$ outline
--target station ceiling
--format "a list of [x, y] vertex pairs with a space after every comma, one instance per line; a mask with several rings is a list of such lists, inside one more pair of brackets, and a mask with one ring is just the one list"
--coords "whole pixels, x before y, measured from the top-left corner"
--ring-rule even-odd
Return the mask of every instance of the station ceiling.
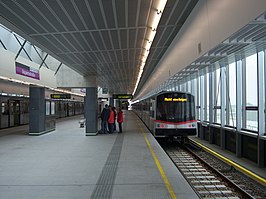
[[[143, 49], [143, 43], [146, 37], [147, 30], [150, 28], [150, 14], [158, 4], [158, 0], [37, 0], [0, 0], [0, 14], [1, 18], [7, 21], [11, 30], [15, 27], [23, 33], [23, 37], [58, 59], [71, 68], [83, 76], [97, 76], [99, 86], [108, 88], [110, 92], [121, 93], [132, 93], [134, 89], [139, 71], [139, 67]], [[199, 0], [168, 0], [157, 30], [157, 32], [149, 53], [139, 86], [141, 87], [145, 81], [151, 74], [157, 64]]]

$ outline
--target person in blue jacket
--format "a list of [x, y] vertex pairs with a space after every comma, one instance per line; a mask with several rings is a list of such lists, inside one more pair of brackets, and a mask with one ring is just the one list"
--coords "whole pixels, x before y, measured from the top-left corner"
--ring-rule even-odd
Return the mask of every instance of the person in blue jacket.
[[101, 113], [102, 125], [102, 133], [107, 134], [108, 119], [110, 114], [110, 113], [107, 103]]

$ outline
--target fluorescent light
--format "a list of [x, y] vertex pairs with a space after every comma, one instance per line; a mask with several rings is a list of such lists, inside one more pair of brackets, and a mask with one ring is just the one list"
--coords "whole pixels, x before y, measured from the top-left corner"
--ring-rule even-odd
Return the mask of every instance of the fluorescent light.
[[157, 28], [162, 14], [160, 13], [156, 13], [154, 19], [153, 19], [151, 27], [153, 31], [156, 31]]
[[147, 41], [146, 44], [145, 48], [146, 50], [150, 50], [152, 43], [152, 41]]
[[149, 38], [148, 37], [149, 42], [151, 42], [152, 43], [154, 38], [156, 34], [156, 30], [152, 30], [150, 33]]
[[148, 42], [146, 42], [145, 46], [142, 47], [145, 49], [144, 54], [142, 58], [142, 62], [140, 66], [140, 70], [138, 76], [137, 82], [136, 82], [134, 90], [132, 94], [134, 95], [137, 88], [142, 74], [144, 69], [145, 63], [150, 51], [149, 51], [151, 47], [153, 41], [155, 37], [157, 28], [161, 18], [163, 12], [166, 4], [167, 2], [167, 0], [160, 0], [158, 5], [157, 8], [156, 10], [155, 8], [155, 13], [150, 15], [150, 16], [154, 16], [153, 20], [152, 21], [151, 26], [150, 33], [148, 37]]
[[167, 0], [161, 0], [159, 3], [158, 8], [158, 12], [161, 12], [162, 13], [164, 9], [167, 2]]
[[148, 57], [149, 51], [147, 50], [145, 50], [143, 55], [144, 57]]
[[[65, 90], [54, 88], [47, 86], [36, 83], [30, 83], [25, 81], [17, 80], [15, 79], [2, 76], [0, 76], [0, 80], [1, 79], [13, 82], [18, 83], [29, 85], [33, 85], [41, 87], [46, 87], [44, 88], [50, 89], [55, 91], [64, 92], [62, 93], [67, 93], [83, 97], [86, 95], [84, 94], [76, 93], [66, 90]], [[2, 94], [3, 96], [3, 93]]]

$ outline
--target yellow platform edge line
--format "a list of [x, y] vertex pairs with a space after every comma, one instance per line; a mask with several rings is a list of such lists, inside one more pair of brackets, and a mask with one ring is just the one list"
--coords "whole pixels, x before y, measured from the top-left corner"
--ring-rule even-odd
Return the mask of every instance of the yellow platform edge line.
[[190, 138], [188, 139], [190, 140], [197, 145], [210, 153], [214, 155], [223, 161], [227, 163], [232, 166], [238, 170], [239, 170], [248, 176], [265, 186], [266, 186], [266, 179], [263, 178], [254, 173], [247, 169], [243, 167], [229, 159], [214, 151], [200, 143]]
[[163, 179], [169, 193], [171, 197], [171, 199], [177, 199], [177, 198], [169, 181], [159, 161], [149, 141], [143, 129], [140, 125], [139, 123], [139, 126], [146, 142], [146, 143], [148, 146], [153, 158], [158, 169]]

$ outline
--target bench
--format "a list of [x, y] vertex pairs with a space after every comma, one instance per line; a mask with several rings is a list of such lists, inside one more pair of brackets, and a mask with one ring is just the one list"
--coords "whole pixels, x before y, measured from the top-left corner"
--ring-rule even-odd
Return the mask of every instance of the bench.
[[86, 119], [82, 119], [79, 121], [80, 127], [80, 128], [84, 128]]

